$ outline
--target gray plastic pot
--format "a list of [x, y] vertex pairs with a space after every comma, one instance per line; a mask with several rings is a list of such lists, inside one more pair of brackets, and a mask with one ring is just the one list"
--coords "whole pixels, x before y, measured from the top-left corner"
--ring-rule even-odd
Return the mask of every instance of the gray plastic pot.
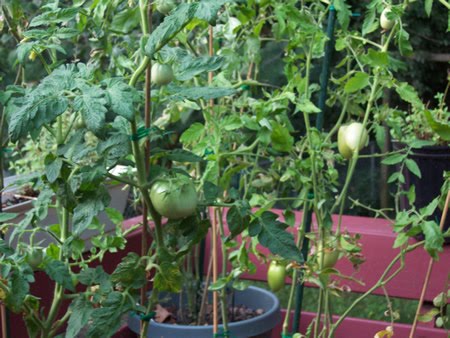
[[[243, 291], [235, 291], [234, 295], [235, 299], [234, 302], [236, 305], [241, 304], [253, 309], [263, 309], [266, 311], [260, 316], [238, 322], [233, 322], [229, 324], [230, 335], [234, 338], [270, 338], [272, 330], [281, 320], [280, 306], [278, 298], [272, 293], [266, 290], [252, 286]], [[147, 338], [209, 338], [213, 337], [213, 329], [212, 325], [202, 326], [175, 325], [171, 324], [162, 324], [151, 320], [148, 332]], [[130, 315], [128, 321], [129, 328], [135, 333], [139, 333], [140, 325], [140, 319], [135, 315]], [[171, 296], [171, 302], [178, 303], [178, 293]], [[222, 326], [219, 326], [219, 332], [222, 332]]]

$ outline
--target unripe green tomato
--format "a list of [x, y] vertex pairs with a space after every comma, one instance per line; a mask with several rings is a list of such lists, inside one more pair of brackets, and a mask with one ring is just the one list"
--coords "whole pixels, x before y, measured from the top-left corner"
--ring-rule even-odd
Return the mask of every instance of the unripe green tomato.
[[349, 124], [341, 126], [338, 132], [338, 149], [342, 156], [347, 159], [351, 158], [356, 149], [360, 150], [367, 145], [369, 139], [367, 130], [363, 126], [360, 122], [353, 122]]
[[286, 267], [282, 264], [276, 261], [271, 261], [271, 262], [268, 269], [267, 276], [268, 285], [273, 292], [276, 292], [280, 290], [284, 287], [285, 283], [286, 271]]
[[165, 15], [169, 14], [176, 6], [176, 4], [174, 0], [160, 0], [156, 2], [156, 7], [157, 11]]
[[75, 123], [74, 128], [77, 130], [86, 128], [86, 124], [83, 118], [79, 117]]
[[393, 27], [395, 22], [393, 20], [389, 20], [387, 16], [388, 13], [391, 12], [390, 8], [388, 7], [386, 7], [382, 12], [380, 16], [380, 26], [385, 30], [389, 30]]
[[39, 269], [38, 268], [41, 263], [42, 263], [44, 255], [42, 249], [33, 249], [28, 253], [27, 258], [27, 262], [33, 270]]
[[[339, 258], [339, 251], [334, 248], [325, 248], [323, 251], [319, 245], [317, 256], [318, 263], [321, 270], [325, 269], [329, 269], [333, 268], [336, 264]], [[322, 263], [322, 255], [323, 257], [323, 266]]]
[[159, 85], [166, 85], [170, 83], [174, 78], [174, 76], [171, 65], [164, 64], [154, 63], [151, 69], [151, 79], [152, 83]]
[[159, 214], [170, 219], [181, 219], [192, 215], [196, 209], [198, 201], [197, 193], [194, 185], [191, 179], [181, 174], [175, 174], [177, 176], [158, 179], [153, 184], [150, 190], [150, 197], [154, 207]]

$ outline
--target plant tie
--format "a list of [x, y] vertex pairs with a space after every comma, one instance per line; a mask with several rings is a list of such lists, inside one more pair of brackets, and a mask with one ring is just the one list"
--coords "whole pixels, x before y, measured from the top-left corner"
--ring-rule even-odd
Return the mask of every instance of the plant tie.
[[140, 127], [135, 134], [130, 135], [130, 140], [133, 141], [138, 141], [143, 138], [147, 137], [150, 132], [150, 128]]
[[146, 314], [139, 315], [139, 316], [141, 320], [141, 321], [145, 321], [147, 322], [154, 318], [155, 318], [156, 314], [156, 312], [151, 312], [149, 313], [145, 315]]
[[291, 338], [294, 336], [291, 334], [282, 334], [281, 337], [284, 338]]
[[227, 338], [231, 338], [230, 332], [228, 329], [227, 331], [219, 332], [221, 333], [216, 333], [214, 334], [214, 338], [223, 337]]

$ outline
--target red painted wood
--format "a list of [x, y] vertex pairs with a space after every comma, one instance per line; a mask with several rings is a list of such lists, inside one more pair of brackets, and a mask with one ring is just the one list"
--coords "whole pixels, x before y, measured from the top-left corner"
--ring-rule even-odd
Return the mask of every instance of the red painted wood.
[[[346, 318], [342, 323], [336, 332], [335, 338], [373, 338], [376, 333], [385, 329], [390, 323], [381, 321], [369, 320], [354, 318]], [[438, 329], [420, 326], [418, 326], [414, 338], [448, 338], [445, 330]], [[411, 329], [411, 325], [394, 323], [394, 337], [399, 338], [408, 338]], [[315, 318], [315, 314], [310, 312], [302, 312], [302, 321], [300, 327], [300, 333], [305, 333], [311, 321]], [[281, 338], [282, 322], [280, 322], [278, 326], [273, 331], [272, 338]], [[339, 318], [333, 315], [333, 320], [335, 321]], [[285, 310], [283, 310], [283, 319], [286, 314]]]

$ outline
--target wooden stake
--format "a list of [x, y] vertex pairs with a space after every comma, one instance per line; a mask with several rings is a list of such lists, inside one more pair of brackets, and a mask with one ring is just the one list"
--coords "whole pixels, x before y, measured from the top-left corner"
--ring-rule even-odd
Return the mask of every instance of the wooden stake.
[[[415, 333], [417, 326], [418, 320], [421, 310], [425, 295], [427, 287], [428, 287], [429, 281], [432, 271], [434, 260], [430, 258], [427, 272], [425, 278], [420, 297], [413, 324], [410, 333], [409, 338], [414, 338]], [[450, 203], [450, 189], [447, 193], [447, 195], [443, 212], [440, 223], [440, 229], [442, 233]]]
[[[215, 208], [210, 208], [210, 214], [212, 217], [212, 257], [213, 283], [217, 282], [218, 273], [218, 269], [217, 262], [218, 264], [217, 255], [218, 250], [217, 245], [217, 221], [216, 212]], [[218, 292], [213, 290], [213, 333], [216, 334], [218, 333]]]

